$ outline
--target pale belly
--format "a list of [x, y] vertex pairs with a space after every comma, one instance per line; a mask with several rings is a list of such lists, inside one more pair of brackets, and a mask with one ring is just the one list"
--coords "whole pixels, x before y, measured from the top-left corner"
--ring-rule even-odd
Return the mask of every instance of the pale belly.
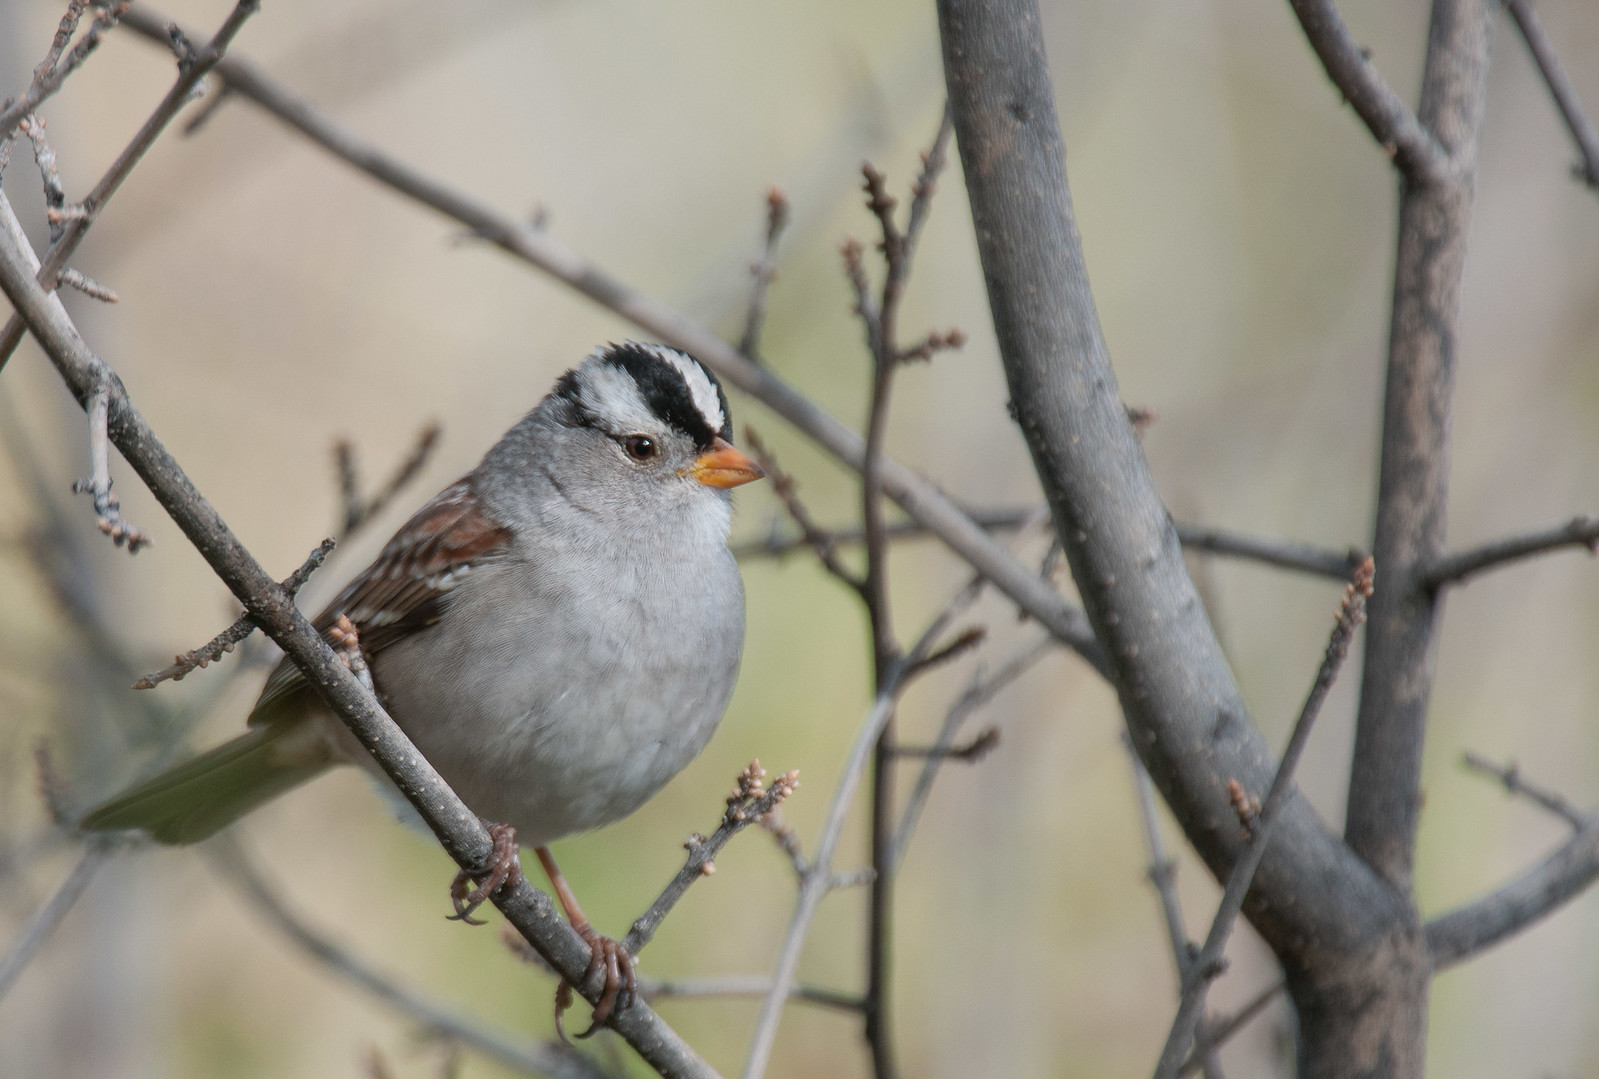
[[[526, 601], [505, 612], [503, 581], [498, 618], [452, 618], [391, 647], [373, 659], [374, 679], [393, 717], [472, 810], [487, 820], [512, 824], [522, 845], [535, 846], [615, 821], [637, 809], [701, 751], [721, 719], [736, 678], [743, 636], [742, 590], [730, 558], [726, 564], [699, 594], [721, 597], [717, 607], [683, 617], [681, 598], [672, 605], [651, 604], [650, 593], [637, 587], [596, 589], [583, 596], [545, 594], [534, 581], [524, 582]], [[468, 614], [486, 591], [473, 590], [451, 614]], [[643, 596], [624, 605], [617, 595]], [[669, 612], [652, 617], [650, 610], [666, 606]], [[469, 636], [455, 627], [476, 626]]]

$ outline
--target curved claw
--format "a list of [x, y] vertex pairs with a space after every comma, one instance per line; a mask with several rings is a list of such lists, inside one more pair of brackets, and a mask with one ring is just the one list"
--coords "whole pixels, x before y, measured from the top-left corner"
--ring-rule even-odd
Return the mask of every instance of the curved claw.
[[[456, 914], [446, 917], [473, 925], [484, 925], [484, 921], [472, 917], [473, 913], [497, 891], [508, 884], [513, 886], [521, 881], [522, 876], [514, 828], [509, 825], [484, 822], [494, 844], [485, 865], [474, 871], [461, 870], [451, 883], [450, 894]], [[480, 882], [474, 889], [473, 881]]]
[[[634, 957], [614, 939], [598, 934], [591, 929], [584, 936], [591, 950], [590, 962], [582, 978], [582, 985], [588, 985], [597, 974], [603, 973], [603, 989], [592, 1016], [590, 1027], [575, 1036], [579, 1039], [588, 1038], [608, 1023], [611, 1018], [630, 1007], [639, 996]], [[572, 1002], [572, 986], [564, 977], [557, 988], [556, 1001], [556, 1029], [563, 1042], [567, 1041], [561, 1015]]]

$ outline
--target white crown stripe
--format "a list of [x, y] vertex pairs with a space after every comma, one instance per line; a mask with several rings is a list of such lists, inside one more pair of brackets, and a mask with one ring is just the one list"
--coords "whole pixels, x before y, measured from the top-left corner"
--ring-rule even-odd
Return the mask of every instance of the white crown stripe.
[[693, 402], [714, 432], [721, 432], [726, 422], [716, 389], [699, 363], [685, 354], [670, 348], [658, 348], [653, 351], [677, 370], [688, 388]]

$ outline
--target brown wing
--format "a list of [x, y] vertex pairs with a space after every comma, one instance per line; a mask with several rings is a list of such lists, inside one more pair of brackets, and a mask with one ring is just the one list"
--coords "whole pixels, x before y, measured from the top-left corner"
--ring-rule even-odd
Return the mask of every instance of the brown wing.
[[[312, 623], [325, 636], [342, 614], [356, 625], [362, 650], [368, 657], [441, 618], [449, 593], [471, 572], [473, 566], [492, 556], [510, 537], [510, 531], [480, 508], [468, 477], [462, 478], [432, 498], [393, 537], [370, 566], [355, 578]], [[285, 658], [268, 679], [249, 721], [254, 725], [269, 718], [270, 708], [307, 685], [299, 670]]]

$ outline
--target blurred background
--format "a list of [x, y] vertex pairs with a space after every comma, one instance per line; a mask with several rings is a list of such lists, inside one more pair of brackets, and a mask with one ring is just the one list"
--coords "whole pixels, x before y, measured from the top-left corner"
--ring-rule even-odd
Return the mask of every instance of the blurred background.
[[[762, 351], [774, 368], [849, 423], [862, 420], [869, 369], [837, 251], [844, 237], [875, 238], [856, 188], [867, 157], [904, 193], [944, 100], [932, 4], [490, 0], [321, 3], [273, 0], [233, 47], [381, 147], [507, 212], [544, 215], [550, 231], [632, 284], [737, 338], [771, 183], [793, 202]], [[1231, 0], [1044, 3], [1076, 210], [1124, 399], [1158, 414], [1144, 444], [1176, 517], [1339, 548], [1369, 543], [1395, 213], [1394, 173], [1324, 77], [1285, 4]], [[274, 574], [286, 575], [338, 521], [331, 444], [348, 437], [374, 485], [434, 420], [444, 439], [416, 484], [314, 578], [301, 600], [317, 609], [428, 494], [459, 475], [595, 343], [636, 335], [629, 325], [335, 162], [242, 101], [229, 102], [193, 138], [165, 135], [95, 227], [75, 264], [121, 294], [114, 308], [65, 295], [87, 336], [225, 519]], [[1112, 693], [1077, 659], [1052, 652], [971, 724], [1000, 729], [995, 752], [942, 773], [898, 887], [897, 1025], [907, 1075], [1147, 1075], [1170, 1021], [1175, 992]], [[233, 601], [119, 458], [112, 465], [127, 516], [156, 540], [133, 560], [104, 541], [69, 481], [87, 472], [82, 415], [30, 340], [0, 378], [0, 936], [5, 943], [77, 865], [82, 849], [49, 827], [32, 750], [45, 739], [68, 800], [80, 807], [117, 790], [161, 753], [214, 744], [236, 732], [272, 658], [269, 646], [141, 697], [125, 679], [207, 639], [237, 614]], [[438, 1076], [446, 1051], [288, 944], [201, 851], [137, 850], [109, 861], [0, 1007], [0, 1076]], [[1599, 509], [1599, 198], [1569, 177], [1574, 150], [1520, 40], [1505, 22], [1497, 35], [1460, 335], [1450, 537], [1462, 546]], [[1418, 881], [1423, 910], [1438, 914], [1495, 886], [1561, 841], [1564, 827], [1459, 766], [1464, 749], [1506, 762], [1585, 807], [1599, 801], [1599, 568], [1569, 550], [1488, 576], [1449, 596], [1432, 711]], [[805, 778], [786, 813], [809, 848], [869, 696], [865, 622], [854, 598], [802, 554], [745, 562], [750, 631], [740, 687], [718, 737], [695, 764], [634, 818], [555, 848], [597, 926], [619, 935], [678, 867], [686, 834], [714, 828], [730, 779], [752, 757]], [[409, 985], [515, 1035], [548, 1037], [553, 980], [509, 954], [498, 930], [445, 922], [451, 865], [430, 839], [398, 826], [363, 778], [326, 777], [257, 813], [233, 833], [275, 889], [311, 924]], [[973, 504], [1023, 506], [1041, 499], [1023, 444], [1010, 423], [958, 168], [943, 182], [912, 278], [902, 334], [960, 326], [966, 350], [905, 371], [897, 387], [890, 450]], [[1591, 895], [1434, 984], [1429, 1059], [1438, 1076], [1573, 1076], [1599, 1072], [1599, 896]], [[1195, 560], [1192, 564], [1265, 737], [1280, 746], [1315, 668], [1339, 591], [1335, 584], [1238, 562]], [[755, 831], [738, 838], [666, 923], [641, 968], [655, 977], [768, 971], [792, 911], [793, 874], [771, 840]], [[171, 84], [170, 56], [120, 30], [43, 110], [69, 198], [81, 198]], [[797, 1004], [785, 1015], [772, 1075], [867, 1075], [854, 1018]], [[758, 406], [733, 395], [735, 422], [758, 428], [825, 523], [855, 520], [856, 482]], [[977, 663], [997, 666], [1032, 639], [1006, 605], [987, 599], [970, 616], [991, 630], [982, 654], [917, 686], [902, 712], [907, 740], [928, 740]], [[1419, 86], [1427, 4], [1345, 0], [1344, 15], [1403, 97]], [[854, 992], [863, 982], [864, 889], [829, 897], [804, 952], [802, 978]], [[1341, 823], [1358, 665], [1351, 664], [1313, 738], [1300, 781], [1327, 819]], [[913, 637], [967, 576], [934, 542], [897, 548], [892, 589], [902, 634]], [[659, 1010], [720, 1069], [739, 1068], [758, 1002], [665, 1000]], [[22, 91], [62, 12], [56, 0], [0, 1], [0, 95]], [[1589, 109], [1599, 113], [1599, 6], [1546, 0], [1541, 13]], [[1288, 1018], [1280, 1001], [1223, 1052], [1233, 1076], [1287, 1075]], [[1244, 931], [1211, 1000], [1228, 1009], [1276, 977], [1264, 948]], [[1192, 935], [1203, 936], [1219, 891], [1163, 816]], [[4, 181], [37, 246], [47, 241], [36, 170], [20, 147]], [[782, 515], [766, 484], [739, 491], [736, 536], [763, 538]], [[209, 33], [229, 5], [195, 0], [164, 9]], [[864, 859], [865, 820], [856, 813], [839, 864]], [[513, 1074], [468, 1054], [460, 1076]]]

